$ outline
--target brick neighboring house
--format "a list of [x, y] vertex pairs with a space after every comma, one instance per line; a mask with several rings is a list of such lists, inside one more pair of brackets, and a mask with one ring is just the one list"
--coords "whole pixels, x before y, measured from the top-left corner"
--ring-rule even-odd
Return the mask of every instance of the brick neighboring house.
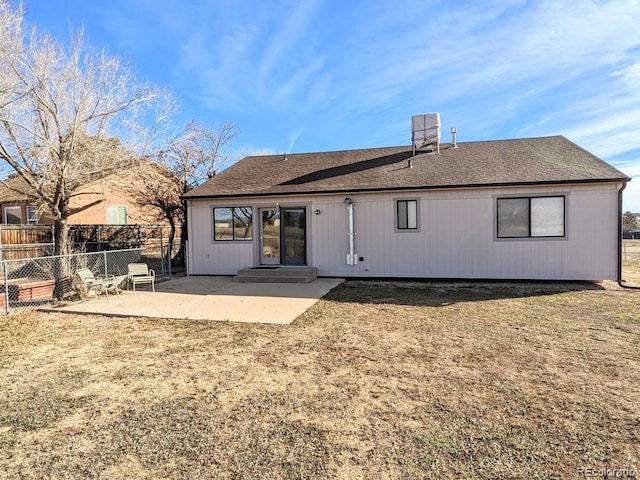
[[[99, 225], [103, 224], [118, 225], [164, 223], [157, 208], [149, 206], [140, 207], [137, 203], [135, 193], [135, 185], [140, 182], [140, 176], [138, 168], [145, 168], [148, 173], [148, 165], [123, 171], [87, 185], [80, 191], [88, 194], [81, 196], [83, 204], [93, 204], [88, 208], [69, 217], [69, 224], [78, 224]], [[15, 176], [0, 183], [0, 224], [48, 225], [53, 223], [45, 210], [38, 209], [31, 190], [20, 177]], [[170, 182], [169, 176], [158, 172]], [[72, 207], [78, 206], [80, 202], [72, 202]]]

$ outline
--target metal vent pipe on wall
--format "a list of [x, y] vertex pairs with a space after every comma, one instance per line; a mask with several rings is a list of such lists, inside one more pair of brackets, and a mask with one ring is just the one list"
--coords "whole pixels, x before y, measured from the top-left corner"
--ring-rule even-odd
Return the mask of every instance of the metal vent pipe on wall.
[[354, 253], [355, 248], [354, 241], [355, 234], [354, 229], [354, 207], [352, 199], [350, 197], [346, 197], [343, 202], [343, 203], [347, 205], [348, 217], [348, 224], [349, 248], [349, 252], [347, 255], [347, 265], [357, 265], [358, 261], [357, 253]]

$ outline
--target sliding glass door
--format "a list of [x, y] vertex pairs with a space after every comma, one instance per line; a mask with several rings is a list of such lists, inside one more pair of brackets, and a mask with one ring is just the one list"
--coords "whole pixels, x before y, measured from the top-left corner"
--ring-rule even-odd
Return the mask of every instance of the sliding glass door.
[[304, 208], [282, 208], [282, 236], [283, 254], [282, 263], [289, 265], [304, 265], [306, 262], [306, 217]]
[[261, 259], [260, 263], [264, 265], [279, 265], [281, 256], [280, 227], [280, 211], [277, 209], [260, 209], [261, 228], [260, 235], [260, 242]]
[[260, 216], [261, 222], [260, 229], [260, 264], [265, 265], [306, 265], [306, 209], [302, 207], [283, 207], [278, 209], [272, 208], [260, 209]]

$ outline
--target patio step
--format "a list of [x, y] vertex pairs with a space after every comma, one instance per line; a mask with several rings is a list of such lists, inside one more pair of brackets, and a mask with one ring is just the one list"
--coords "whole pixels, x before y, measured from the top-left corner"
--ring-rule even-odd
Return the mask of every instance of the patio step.
[[309, 283], [314, 281], [317, 277], [317, 268], [313, 267], [281, 267], [269, 268], [260, 267], [256, 268], [247, 268], [239, 270], [237, 275], [232, 279], [237, 282], [252, 283]]

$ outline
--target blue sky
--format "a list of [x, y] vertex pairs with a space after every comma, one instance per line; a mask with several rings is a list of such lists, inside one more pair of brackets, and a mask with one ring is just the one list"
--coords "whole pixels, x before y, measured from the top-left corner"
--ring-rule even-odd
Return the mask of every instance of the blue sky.
[[181, 104], [180, 121], [194, 119], [204, 125], [231, 120], [242, 130], [233, 147], [241, 153], [321, 151], [410, 144], [410, 115], [440, 111], [445, 142], [451, 125], [458, 128], [458, 142], [562, 134], [635, 178], [625, 192], [625, 208], [640, 212], [640, 2], [636, 0], [513, 1], [349, 0], [259, 1], [201, 0], [24, 0], [28, 22], [60, 39], [69, 39], [69, 30], [83, 28], [89, 44], [131, 61], [139, 76], [171, 89]]

